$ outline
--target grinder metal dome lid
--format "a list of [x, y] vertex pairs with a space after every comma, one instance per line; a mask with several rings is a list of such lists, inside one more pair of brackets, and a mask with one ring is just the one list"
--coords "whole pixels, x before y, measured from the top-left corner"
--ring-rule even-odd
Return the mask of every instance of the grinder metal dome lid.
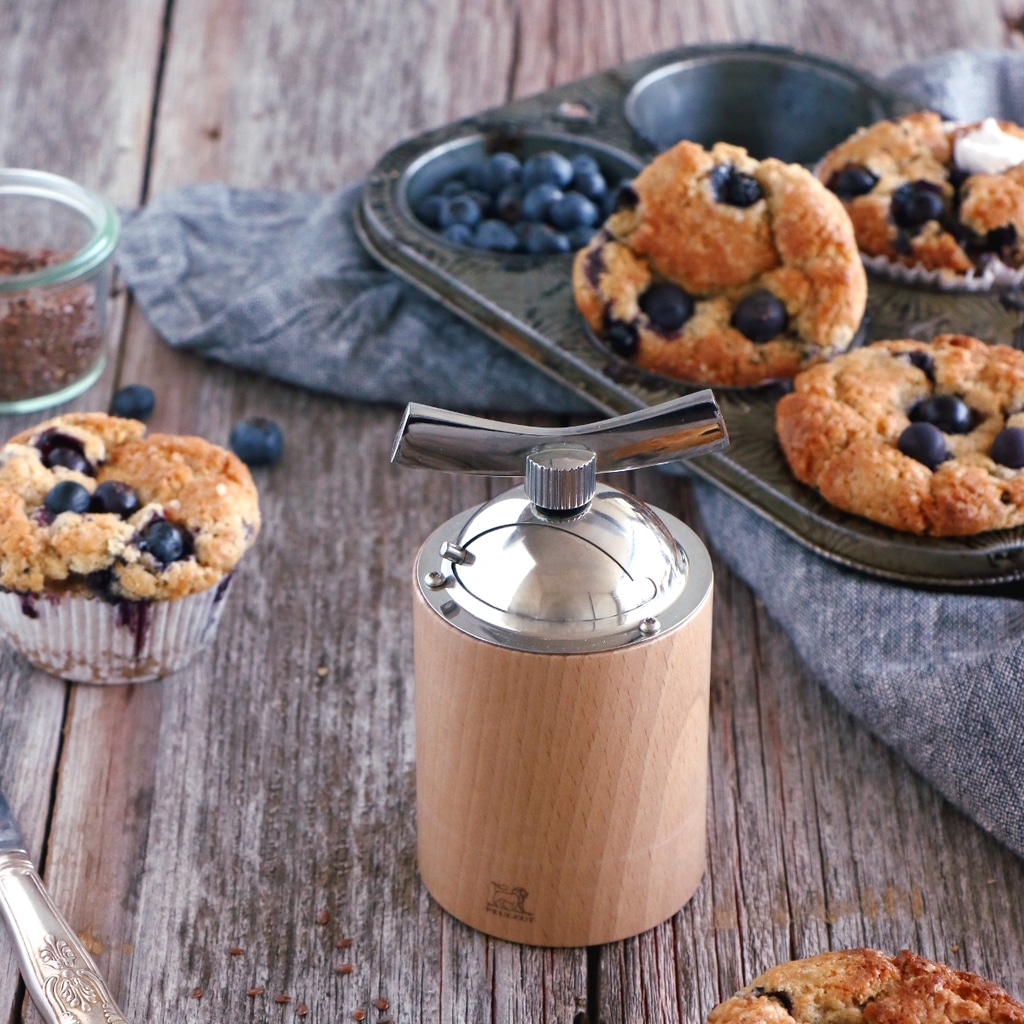
[[416, 566], [417, 585], [426, 601], [456, 628], [485, 641], [520, 650], [547, 653], [586, 653], [626, 646], [660, 634], [688, 619], [703, 603], [711, 587], [711, 562], [698, 537], [680, 520], [596, 479], [596, 473], [639, 468], [717, 450], [728, 444], [722, 417], [709, 390], [647, 410], [569, 430], [515, 426], [411, 404], [396, 439], [392, 460], [407, 465], [497, 475], [526, 475], [523, 484], [442, 524], [423, 545]]

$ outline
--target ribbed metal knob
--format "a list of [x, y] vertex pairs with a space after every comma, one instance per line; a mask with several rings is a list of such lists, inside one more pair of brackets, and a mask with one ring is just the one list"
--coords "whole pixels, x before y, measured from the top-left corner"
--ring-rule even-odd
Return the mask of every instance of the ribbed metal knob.
[[540, 510], [548, 512], [570, 512], [587, 507], [595, 494], [597, 457], [594, 452], [582, 447], [562, 446], [551, 446], [529, 454], [526, 461], [526, 472], [524, 487], [527, 498]]

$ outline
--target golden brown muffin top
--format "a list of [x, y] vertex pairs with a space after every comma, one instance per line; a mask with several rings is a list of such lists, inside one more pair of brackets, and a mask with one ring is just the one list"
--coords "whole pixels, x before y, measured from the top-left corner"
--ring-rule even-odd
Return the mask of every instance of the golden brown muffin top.
[[860, 1024], [943, 1024], [969, 1021], [978, 1024], [1024, 1024], [1024, 1007], [1000, 987], [972, 972], [954, 970], [905, 949], [894, 958], [872, 949], [855, 949], [825, 953], [779, 965], [765, 972], [745, 988], [713, 1009], [706, 1024]]
[[[0, 449], [0, 587], [22, 593], [61, 590], [127, 600], [171, 600], [208, 589], [229, 574], [255, 539], [260, 526], [257, 492], [249, 471], [234, 454], [200, 438], [155, 434], [147, 436], [143, 423], [96, 413], [69, 413], [17, 434]], [[105, 481], [119, 481], [132, 487], [139, 498], [139, 508], [125, 518], [113, 513], [92, 511], [51, 513], [44, 504], [47, 493], [61, 481], [75, 481], [92, 494]], [[147, 530], [163, 519], [175, 525], [186, 539], [184, 556], [165, 565], [147, 549]], [[54, 448], [80, 453], [87, 465], [77, 469], [48, 463]]]

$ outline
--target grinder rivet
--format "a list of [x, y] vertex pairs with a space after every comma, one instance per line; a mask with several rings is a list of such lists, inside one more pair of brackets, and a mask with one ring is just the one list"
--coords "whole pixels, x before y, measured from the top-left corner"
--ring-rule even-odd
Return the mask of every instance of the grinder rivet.
[[445, 587], [447, 580], [446, 576], [438, 571], [434, 570], [427, 573], [424, 579], [425, 585], [430, 589], [436, 590]]
[[661, 628], [660, 621], [654, 617], [649, 617], [642, 620], [639, 625], [640, 633], [645, 636], [652, 636], [659, 632]]

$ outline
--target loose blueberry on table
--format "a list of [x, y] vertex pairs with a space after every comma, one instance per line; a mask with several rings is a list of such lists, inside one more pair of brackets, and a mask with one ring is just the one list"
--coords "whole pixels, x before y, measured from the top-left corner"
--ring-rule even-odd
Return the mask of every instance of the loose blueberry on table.
[[121, 417], [139, 420], [145, 422], [151, 416], [155, 406], [155, 399], [154, 392], [149, 387], [139, 384], [132, 384], [121, 388], [113, 395], [110, 408], [110, 414]]
[[[506, 253], [553, 254], [570, 252], [583, 247], [592, 239], [597, 224], [617, 209], [623, 197], [622, 182], [610, 181], [594, 157], [584, 153], [570, 157], [551, 150], [535, 154], [522, 163], [512, 152], [502, 151], [479, 157], [414, 203], [413, 211], [418, 220], [454, 244], [486, 251]], [[530, 225], [546, 228], [543, 232]]]
[[283, 433], [277, 423], [264, 417], [254, 417], [237, 422], [232, 428], [229, 437], [229, 447], [246, 464], [254, 467], [271, 465], [281, 457], [284, 442]]

